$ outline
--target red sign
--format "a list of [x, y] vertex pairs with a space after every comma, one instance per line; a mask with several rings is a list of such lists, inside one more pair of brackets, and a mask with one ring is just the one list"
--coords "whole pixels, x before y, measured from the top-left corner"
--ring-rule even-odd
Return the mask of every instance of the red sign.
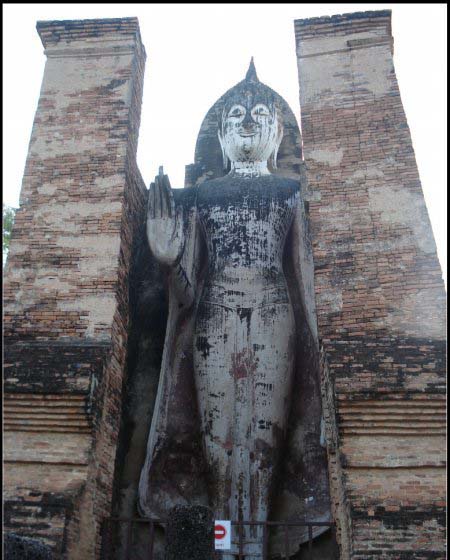
[[231, 550], [231, 520], [215, 520], [214, 528], [215, 538], [215, 550]]
[[216, 524], [215, 527], [215, 539], [219, 539], [218, 540], [225, 538], [227, 532], [224, 526], [220, 524]]

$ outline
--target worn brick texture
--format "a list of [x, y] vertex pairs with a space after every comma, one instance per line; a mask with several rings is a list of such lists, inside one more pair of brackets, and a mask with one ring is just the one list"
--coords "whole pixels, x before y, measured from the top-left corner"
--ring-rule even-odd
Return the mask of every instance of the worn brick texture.
[[100, 520], [110, 513], [115, 457], [121, 410], [121, 394], [125, 368], [129, 314], [128, 276], [132, 245], [137, 226], [144, 220], [145, 187], [136, 163], [145, 55], [136, 18], [37, 22], [37, 27], [47, 57], [40, 97], [33, 126], [17, 215], [12, 235], [4, 285], [5, 403], [5, 529], [39, 538], [50, 544], [59, 557], [86, 560], [100, 557]]
[[295, 21], [304, 158], [308, 184], [309, 212], [314, 260], [315, 293], [323, 363], [323, 395], [334, 509], [343, 559], [442, 559], [444, 555], [444, 457], [445, 383], [444, 379], [445, 291], [430, 222], [425, 205], [409, 130], [394, 70], [390, 11], [377, 11]]

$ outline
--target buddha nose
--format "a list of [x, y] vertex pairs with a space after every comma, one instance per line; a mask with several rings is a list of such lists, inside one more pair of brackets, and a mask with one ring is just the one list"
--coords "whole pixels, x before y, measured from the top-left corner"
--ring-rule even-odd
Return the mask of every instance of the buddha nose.
[[246, 113], [241, 125], [243, 128], [250, 129], [256, 127], [258, 123], [254, 121], [254, 120], [251, 114], [251, 111], [248, 110]]

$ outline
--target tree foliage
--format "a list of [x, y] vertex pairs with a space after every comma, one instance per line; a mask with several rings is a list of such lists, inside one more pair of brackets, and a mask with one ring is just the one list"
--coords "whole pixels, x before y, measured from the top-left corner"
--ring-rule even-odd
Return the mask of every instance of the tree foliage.
[[3, 252], [8, 251], [9, 247], [10, 240], [12, 228], [14, 221], [16, 209], [7, 205], [3, 204]]

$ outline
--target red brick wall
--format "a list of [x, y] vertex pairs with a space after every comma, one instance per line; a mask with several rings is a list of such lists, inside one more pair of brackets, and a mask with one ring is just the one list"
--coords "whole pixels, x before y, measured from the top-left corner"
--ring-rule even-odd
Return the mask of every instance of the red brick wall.
[[[135, 162], [139, 126], [145, 56], [136, 18], [105, 20], [38, 22], [37, 26], [47, 57], [40, 99], [36, 113], [8, 261], [4, 288], [7, 395], [6, 495], [9, 530], [41, 537], [69, 558], [89, 559], [99, 555], [99, 520], [110, 512], [114, 465], [121, 410], [121, 396], [125, 367], [128, 321], [128, 278], [132, 244], [138, 223], [144, 218], [145, 187]], [[43, 518], [38, 528], [31, 519]]]
[[335, 450], [329, 454], [341, 470], [334, 482], [334, 497], [347, 535], [341, 543], [342, 558], [444, 558], [443, 522], [444, 518], [444, 379], [445, 292], [436, 249], [422, 191], [409, 131], [394, 70], [390, 11], [360, 13], [295, 21], [298, 60], [303, 147], [309, 195], [309, 208], [315, 272], [315, 289], [319, 332], [327, 371], [335, 391], [332, 406], [336, 412]]

